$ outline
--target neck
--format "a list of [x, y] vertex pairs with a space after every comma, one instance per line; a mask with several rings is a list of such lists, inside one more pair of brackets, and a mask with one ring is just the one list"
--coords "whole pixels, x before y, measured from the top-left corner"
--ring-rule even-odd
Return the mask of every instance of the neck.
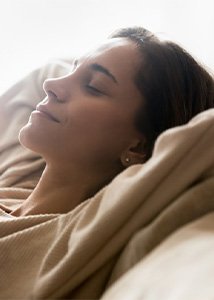
[[85, 171], [83, 175], [77, 172], [67, 172], [65, 171], [60, 173], [56, 168], [52, 168], [47, 165], [36, 187], [32, 193], [19, 208], [12, 212], [11, 214], [16, 216], [20, 216], [36, 214], [65, 213], [71, 210], [85, 200], [91, 197], [110, 180], [104, 180], [100, 181], [100, 176], [93, 176], [91, 171], [89, 177]]

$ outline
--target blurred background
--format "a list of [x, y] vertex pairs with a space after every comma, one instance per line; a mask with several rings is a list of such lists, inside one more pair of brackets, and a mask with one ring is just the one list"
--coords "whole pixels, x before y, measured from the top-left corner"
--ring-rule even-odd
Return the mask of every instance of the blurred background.
[[71, 57], [78, 55], [102, 41], [116, 28], [125, 26], [140, 25], [159, 34], [162, 38], [171, 39], [187, 49], [190, 53], [210, 70], [214, 71], [214, 0], [208, 0], [96, 0], [0, 0], [0, 94], [15, 82], [32, 70], [56, 58]]

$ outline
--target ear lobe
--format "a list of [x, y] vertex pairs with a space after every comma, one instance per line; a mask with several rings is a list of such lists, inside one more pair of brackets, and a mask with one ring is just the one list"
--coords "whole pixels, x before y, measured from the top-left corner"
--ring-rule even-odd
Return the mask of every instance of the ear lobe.
[[145, 141], [143, 140], [138, 140], [140, 139], [133, 141], [130, 145], [128, 149], [122, 153], [121, 158], [121, 162], [124, 167], [126, 167], [130, 166], [134, 164], [140, 164], [144, 163], [146, 158], [145, 147]]

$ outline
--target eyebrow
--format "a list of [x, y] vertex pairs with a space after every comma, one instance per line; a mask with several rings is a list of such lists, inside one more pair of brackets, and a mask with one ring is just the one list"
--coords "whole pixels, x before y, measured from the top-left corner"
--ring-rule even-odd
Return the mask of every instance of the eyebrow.
[[[92, 64], [88, 67], [94, 71], [100, 72], [104, 74], [105, 75], [106, 75], [114, 81], [114, 83], [118, 84], [118, 82], [114, 75], [105, 67], [99, 64], [95, 63], [93, 64]], [[79, 61], [78, 59], [75, 59], [73, 65], [76, 67], [78, 65]]]
[[108, 76], [110, 79], [114, 81], [114, 83], [118, 84], [118, 82], [115, 77], [108, 69], [103, 66], [99, 64], [93, 63], [95, 64], [91, 64], [90, 67], [92, 70], [103, 73], [103, 74]]

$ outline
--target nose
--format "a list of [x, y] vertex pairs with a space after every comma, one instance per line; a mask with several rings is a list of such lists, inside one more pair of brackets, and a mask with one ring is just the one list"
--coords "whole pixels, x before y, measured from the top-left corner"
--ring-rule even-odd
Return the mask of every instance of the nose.
[[50, 99], [51, 100], [61, 102], [65, 102], [68, 96], [67, 90], [66, 87], [66, 77], [62, 77], [58, 78], [54, 78], [46, 79], [43, 84], [43, 88], [45, 92]]

